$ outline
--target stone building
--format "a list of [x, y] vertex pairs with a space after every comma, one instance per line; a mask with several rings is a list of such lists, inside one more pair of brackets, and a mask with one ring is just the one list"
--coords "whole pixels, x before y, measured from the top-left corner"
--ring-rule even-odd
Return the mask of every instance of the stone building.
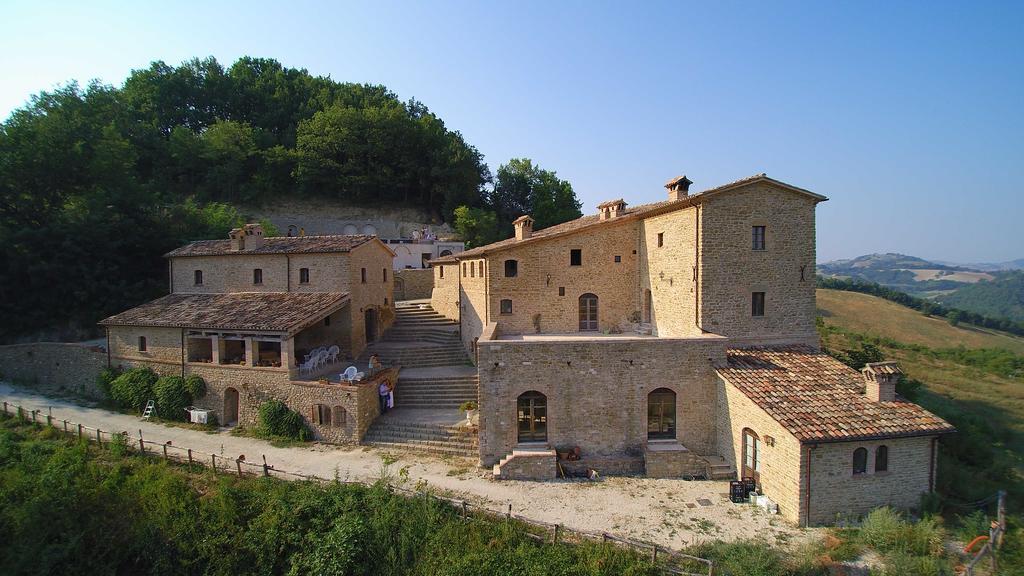
[[[357, 443], [377, 411], [376, 391], [367, 386], [322, 385], [318, 377], [343, 369], [389, 326], [394, 316], [392, 259], [395, 254], [374, 236], [358, 235], [286, 237], [265, 237], [258, 223], [232, 230], [229, 239], [192, 242], [167, 254], [170, 294], [101, 321], [107, 332], [109, 365], [126, 367], [144, 365], [167, 375], [201, 374], [207, 382], [209, 392], [197, 403], [214, 412], [221, 424], [254, 423], [259, 404], [272, 397], [281, 400], [305, 417], [318, 438], [343, 443]], [[313, 371], [299, 369], [305, 357], [317, 347], [331, 350], [330, 360]]]
[[[433, 309], [459, 323], [462, 341], [475, 359], [479, 378], [480, 460], [500, 478], [554, 478], [560, 466], [589, 466], [604, 473], [645, 471], [648, 476], [752, 477], [788, 520], [806, 525], [835, 521], [837, 514], [858, 515], [880, 505], [912, 506], [935, 485], [936, 438], [953, 430], [946, 422], [894, 394], [896, 366], [869, 366], [862, 375], [820, 352], [815, 325], [815, 206], [827, 198], [761, 174], [691, 195], [685, 175], [667, 182], [668, 200], [630, 208], [622, 198], [599, 204], [598, 213], [536, 231], [528, 214], [514, 221], [514, 237], [434, 261]], [[578, 447], [581, 461], [563, 459]]]

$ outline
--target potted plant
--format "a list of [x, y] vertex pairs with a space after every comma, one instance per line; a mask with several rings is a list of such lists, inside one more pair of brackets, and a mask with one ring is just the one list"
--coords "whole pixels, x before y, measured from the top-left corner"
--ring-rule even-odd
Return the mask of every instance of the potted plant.
[[465, 412], [467, 423], [472, 424], [476, 423], [477, 421], [479, 411], [477, 403], [474, 401], [467, 401], [458, 406], [461, 411]]

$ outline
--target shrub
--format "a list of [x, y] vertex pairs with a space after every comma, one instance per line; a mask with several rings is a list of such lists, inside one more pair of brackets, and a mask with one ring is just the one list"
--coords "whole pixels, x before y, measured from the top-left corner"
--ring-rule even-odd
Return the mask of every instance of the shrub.
[[943, 549], [944, 531], [935, 517], [926, 517], [916, 523], [910, 522], [899, 513], [890, 508], [886, 507], [877, 509], [868, 514], [861, 527], [861, 539], [864, 544], [880, 552], [889, 552], [923, 556], [941, 556]]
[[161, 376], [153, 386], [153, 393], [155, 397], [156, 409], [157, 414], [160, 418], [172, 420], [185, 420], [185, 408], [191, 404], [192, 399], [186, 388], [185, 380], [177, 376]]
[[106, 367], [97, 375], [96, 382], [97, 386], [107, 398], [111, 398], [111, 383], [122, 373], [119, 369], [112, 367]]
[[278, 400], [270, 400], [263, 403], [259, 408], [257, 433], [266, 436], [281, 437], [305, 441], [309, 435], [308, 431], [300, 415], [287, 407], [284, 403]]
[[158, 378], [157, 374], [147, 367], [128, 369], [112, 381], [110, 385], [110, 397], [119, 407], [142, 410], [153, 394], [153, 387]]
[[206, 385], [205, 381], [200, 375], [193, 374], [184, 379], [184, 384], [185, 388], [190, 397], [193, 402], [197, 399], [206, 395]]
[[466, 401], [459, 405], [459, 410], [462, 411], [475, 410], [479, 407], [475, 401]]

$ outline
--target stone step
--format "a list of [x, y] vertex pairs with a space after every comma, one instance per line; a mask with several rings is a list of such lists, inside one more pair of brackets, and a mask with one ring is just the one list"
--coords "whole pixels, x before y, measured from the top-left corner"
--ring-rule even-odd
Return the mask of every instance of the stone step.
[[428, 409], [446, 408], [457, 409], [465, 400], [445, 400], [441, 401], [437, 400], [400, 400], [396, 399], [396, 406], [401, 408]]
[[473, 458], [478, 455], [478, 451], [473, 449], [465, 449], [447, 448], [431, 446], [424, 446], [410, 443], [384, 442], [364, 442], [365, 444], [379, 448], [412, 451], [444, 456], [453, 456], [469, 458]]

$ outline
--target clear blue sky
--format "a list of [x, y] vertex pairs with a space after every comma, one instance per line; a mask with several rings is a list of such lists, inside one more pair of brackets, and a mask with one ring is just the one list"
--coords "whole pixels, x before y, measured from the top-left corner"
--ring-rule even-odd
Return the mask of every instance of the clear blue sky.
[[2, 1], [0, 116], [5, 117], [32, 94], [72, 79], [121, 84], [130, 71], [160, 59], [172, 64], [212, 54], [226, 66], [242, 55], [269, 57], [337, 80], [385, 84], [402, 98], [419, 98], [482, 151], [492, 169], [512, 157], [527, 156], [571, 182], [589, 213], [599, 201], [622, 196], [633, 204], [663, 199], [663, 181], [685, 172], [700, 190], [759, 172], [831, 197], [818, 208], [818, 261], [888, 250], [954, 261], [996, 261], [1023, 257], [1021, 176], [1024, 160], [1024, 3], [938, 2], [691, 3], [517, 2], [402, 3], [220, 2], [47, 3]]

